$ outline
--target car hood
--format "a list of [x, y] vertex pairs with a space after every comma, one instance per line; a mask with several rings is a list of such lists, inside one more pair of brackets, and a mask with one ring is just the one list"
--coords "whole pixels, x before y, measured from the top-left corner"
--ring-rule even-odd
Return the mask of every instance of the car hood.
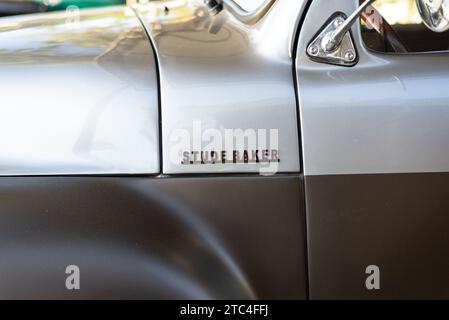
[[0, 19], [0, 81], [2, 105], [0, 109], [0, 147], [2, 154], [0, 161], [0, 174], [79, 174], [138, 173], [151, 174], [159, 172], [158, 97], [156, 66], [151, 44], [141, 24], [131, 8], [118, 6], [107, 8], [27, 15]]

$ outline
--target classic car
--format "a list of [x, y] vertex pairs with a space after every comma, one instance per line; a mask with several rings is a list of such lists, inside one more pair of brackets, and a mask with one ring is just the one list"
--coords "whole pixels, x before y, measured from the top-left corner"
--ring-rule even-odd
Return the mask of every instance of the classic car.
[[33, 0], [34, 2], [41, 3], [47, 6], [49, 11], [53, 11], [64, 10], [71, 6], [75, 6], [79, 8], [91, 8], [107, 6], [125, 4], [126, 0]]
[[180, 299], [380, 299], [449, 298], [449, 0], [264, 0], [254, 9], [245, 8], [243, 0], [168, 0], [66, 12], [39, 13], [0, 19], [0, 299], [103, 299], [129, 298]]
[[0, 17], [15, 15], [35, 13], [48, 11], [48, 6], [42, 2], [38, 2], [27, 0], [2, 0], [0, 3]]
[[74, 7], [79, 8], [89, 8], [124, 4], [125, 0], [0, 0], [0, 17], [15, 15], [27, 14], [34, 13], [51, 11], [66, 10]]

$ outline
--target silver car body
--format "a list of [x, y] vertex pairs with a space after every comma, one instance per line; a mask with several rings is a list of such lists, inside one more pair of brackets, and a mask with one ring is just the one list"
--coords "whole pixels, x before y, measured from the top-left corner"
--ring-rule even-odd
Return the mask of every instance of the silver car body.
[[[339, 11], [348, 15], [357, 8], [357, 0], [268, 0], [261, 16], [243, 21], [227, 9], [214, 16], [200, 0], [169, 0], [128, 7], [123, 6], [80, 11], [79, 20], [69, 22], [61, 12], [0, 19], [0, 83], [2, 90], [0, 143], [0, 233], [0, 298], [238, 298], [242, 299], [405, 298], [448, 298], [449, 277], [444, 276], [448, 263], [449, 198], [447, 188], [449, 162], [447, 114], [448, 53], [403, 55], [377, 54], [365, 48], [356, 23], [351, 30], [359, 61], [351, 68], [314, 62], [306, 53], [308, 44], [330, 16]], [[230, 151], [247, 150], [247, 130], [266, 133], [274, 129], [275, 171], [267, 171], [261, 162], [195, 162], [189, 157], [205, 151], [204, 132], [225, 136], [228, 129], [243, 132], [244, 140], [237, 140]], [[75, 264], [81, 269], [82, 289], [71, 291], [64, 287], [66, 267]], [[366, 289], [367, 268], [374, 265], [381, 271], [381, 288], [373, 290]], [[179, 150], [180, 140], [187, 137], [188, 143]]]
[[112, 9], [83, 11], [78, 21], [68, 24], [65, 12], [59, 13], [3, 18], [0, 24], [0, 40], [2, 44], [0, 56], [2, 99], [0, 134], [0, 148], [4, 151], [0, 163], [0, 175], [85, 174], [158, 174], [160, 169], [159, 158], [158, 100], [155, 62], [150, 42], [131, 8], [117, 7]]

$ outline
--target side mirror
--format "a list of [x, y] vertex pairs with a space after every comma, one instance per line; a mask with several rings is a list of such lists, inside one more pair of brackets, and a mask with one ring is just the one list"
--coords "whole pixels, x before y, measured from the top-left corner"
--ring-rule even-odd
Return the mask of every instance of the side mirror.
[[443, 32], [449, 30], [449, 0], [416, 0], [417, 7], [420, 13], [422, 19], [425, 25], [430, 29], [435, 32]]

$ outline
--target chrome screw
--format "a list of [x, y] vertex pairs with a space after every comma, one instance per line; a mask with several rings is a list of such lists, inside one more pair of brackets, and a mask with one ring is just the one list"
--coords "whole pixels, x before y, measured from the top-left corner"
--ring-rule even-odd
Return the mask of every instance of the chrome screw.
[[308, 50], [308, 53], [313, 56], [316, 56], [319, 52], [319, 50], [317, 46], [315, 45], [311, 46], [310, 46]]
[[346, 61], [351, 62], [355, 60], [355, 52], [352, 50], [348, 50], [347, 52], [346, 50], [345, 57], [344, 55]]
[[334, 27], [338, 27], [344, 22], [342, 20], [338, 19], [336, 21], [335, 19], [334, 26]]

